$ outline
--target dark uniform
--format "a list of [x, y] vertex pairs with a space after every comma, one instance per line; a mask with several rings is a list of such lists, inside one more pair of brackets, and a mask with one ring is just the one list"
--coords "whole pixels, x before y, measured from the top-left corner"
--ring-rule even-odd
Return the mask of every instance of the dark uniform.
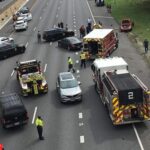
[[44, 140], [44, 137], [42, 136], [43, 130], [43, 121], [41, 117], [39, 116], [38, 116], [35, 122], [37, 129], [39, 137], [40, 140]]
[[38, 30], [37, 39], [38, 39], [38, 43], [42, 42], [41, 41], [41, 35], [39, 31]]
[[145, 53], [149, 52], [148, 51], [148, 44], [149, 44], [147, 39], [145, 39], [143, 45], [144, 43]]

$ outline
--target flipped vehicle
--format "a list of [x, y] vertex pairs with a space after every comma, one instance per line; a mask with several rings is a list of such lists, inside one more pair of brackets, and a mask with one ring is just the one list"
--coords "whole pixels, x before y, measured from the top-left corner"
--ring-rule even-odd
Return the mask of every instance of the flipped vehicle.
[[24, 20], [18, 20], [20, 21], [16, 21], [14, 27], [16, 31], [21, 30], [27, 30], [28, 26], [27, 22]]
[[10, 43], [14, 42], [14, 39], [10, 37], [0, 37], [0, 44], [4, 43], [8, 42], [6, 43]]
[[25, 6], [21, 8], [18, 12], [24, 14], [30, 13], [30, 11], [28, 7]]
[[60, 97], [60, 101], [63, 103], [72, 102], [78, 101], [82, 101], [82, 91], [79, 85], [80, 84], [71, 72], [62, 72], [60, 73], [59, 74], [57, 79], [56, 86], [57, 90]]
[[74, 31], [70, 30], [66, 30], [61, 28], [52, 28], [54, 29], [46, 30], [43, 32], [43, 37], [42, 35], [43, 39], [44, 40], [48, 42], [56, 41], [62, 39], [66, 37], [74, 36], [75, 32], [74, 34]]
[[17, 73], [17, 79], [19, 82], [21, 88], [21, 92], [23, 96], [27, 96], [31, 94], [37, 95], [41, 93], [47, 93], [48, 91], [48, 85], [46, 80], [42, 72], [41, 71], [40, 61], [34, 60], [29, 60], [27, 61], [17, 62], [17, 67], [15, 69]]
[[78, 38], [74, 37], [68, 37], [66, 38], [65, 38], [61, 40], [58, 41], [58, 47], [60, 47], [68, 49], [69, 51], [72, 50], [81, 50], [82, 46], [83, 48], [82, 43]]
[[0, 96], [0, 106], [1, 110], [0, 108], [1, 121], [3, 128], [8, 128], [22, 125], [27, 124], [29, 118], [28, 117], [27, 111], [21, 99], [18, 94], [14, 93], [10, 93], [12, 94], [4, 95]]
[[10, 43], [6, 42], [8, 43], [4, 42], [6, 43], [1, 43], [0, 46], [0, 61], [2, 59], [6, 59], [7, 58], [15, 55], [24, 53], [26, 49], [25, 45], [20, 45], [22, 44], [19, 45], [14, 43]]
[[20, 17], [23, 17], [25, 21], [31, 21], [32, 19], [32, 14], [30, 13], [22, 14], [21, 12]]
[[127, 18], [129, 19], [123, 19], [121, 22], [120, 27], [120, 31], [123, 32], [132, 31], [133, 25], [134, 25], [132, 21], [130, 20], [132, 19]]

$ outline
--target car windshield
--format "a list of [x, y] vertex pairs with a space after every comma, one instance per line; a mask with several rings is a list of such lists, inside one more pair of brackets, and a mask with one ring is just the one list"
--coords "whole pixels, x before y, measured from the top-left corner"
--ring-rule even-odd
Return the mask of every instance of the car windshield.
[[62, 89], [71, 88], [77, 87], [78, 85], [78, 83], [76, 79], [72, 79], [74, 80], [69, 80], [61, 81], [61, 85], [60, 85]]
[[25, 74], [38, 72], [38, 67], [29, 67], [27, 68], [23, 68], [21, 71], [22, 74]]

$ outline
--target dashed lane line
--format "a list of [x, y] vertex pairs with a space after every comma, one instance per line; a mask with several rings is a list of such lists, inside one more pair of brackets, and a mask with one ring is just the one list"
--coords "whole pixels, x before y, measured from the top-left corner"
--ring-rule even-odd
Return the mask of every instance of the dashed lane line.
[[29, 43], [27, 42], [25, 46], [27, 49], [27, 47]]
[[79, 119], [82, 119], [83, 117], [83, 113], [81, 112], [77, 115], [79, 115]]
[[76, 73], [80, 73], [79, 69], [78, 71], [77, 69]]
[[40, 17], [40, 21], [42, 18], [43, 17]]
[[141, 150], [144, 150], [144, 148], [138, 133], [136, 128], [134, 124], [132, 124], [132, 126], [134, 130], [136, 136]]
[[50, 47], [52, 44], [52, 42], [50, 42]]
[[77, 65], [79, 62], [79, 60], [76, 60]]
[[34, 31], [36, 31], [36, 27], [34, 27]]
[[85, 139], [83, 134], [81, 137], [80, 135], [80, 142], [81, 144], [85, 143]]
[[47, 64], [45, 64], [44, 68], [44, 72], [46, 72], [47, 66]]
[[34, 124], [35, 117], [37, 112], [37, 105], [34, 110], [32, 121], [32, 124]]
[[12, 77], [14, 73], [14, 69], [11, 74], [11, 78]]
[[77, 52], [74, 54], [78, 55], [80, 53]]

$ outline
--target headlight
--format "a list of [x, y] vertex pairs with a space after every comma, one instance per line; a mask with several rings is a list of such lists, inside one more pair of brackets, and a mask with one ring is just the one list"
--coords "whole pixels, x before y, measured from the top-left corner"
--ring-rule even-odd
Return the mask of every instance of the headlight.
[[24, 84], [22, 84], [22, 89], [27, 90], [25, 89], [29, 89], [28, 88], [27, 84], [22, 83]]
[[42, 82], [42, 86], [48, 85], [47, 84], [46, 80], [43, 80]]

